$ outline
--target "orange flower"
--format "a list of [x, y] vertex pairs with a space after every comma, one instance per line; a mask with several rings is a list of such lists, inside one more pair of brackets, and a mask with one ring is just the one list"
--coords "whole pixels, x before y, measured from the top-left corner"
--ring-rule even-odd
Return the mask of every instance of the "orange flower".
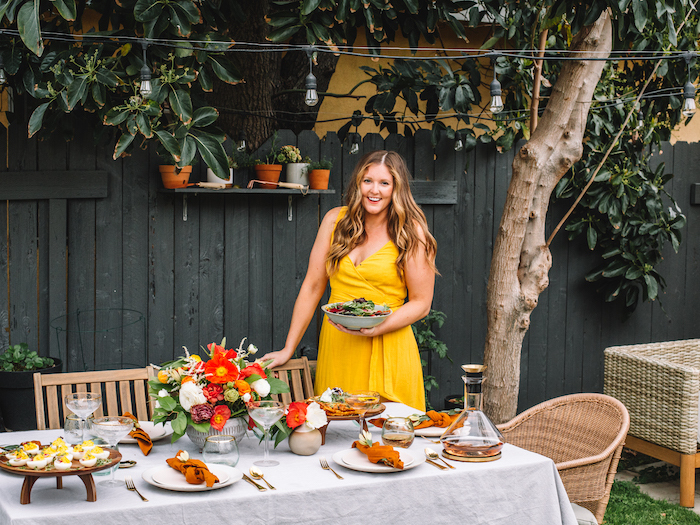
[[162, 383], [167, 383], [168, 381], [168, 375], [166, 371], [161, 369], [160, 371], [159, 369], [157, 376], [158, 380]]
[[234, 384], [239, 393], [239, 395], [243, 396], [244, 395], [251, 392], [251, 388], [250, 386], [246, 381], [242, 380], [236, 380]]
[[224, 426], [230, 417], [231, 413], [230, 409], [225, 405], [219, 405], [215, 407], [214, 414], [210, 420], [210, 423], [212, 427], [219, 431], [222, 431]]
[[221, 353], [216, 353], [213, 358], [208, 361], [205, 366], [205, 377], [211, 382], [221, 384], [237, 380], [239, 375], [239, 371], [235, 364], [230, 361]]
[[186, 375], [182, 377], [181, 384], [184, 384], [191, 381], [194, 381], [194, 379], [192, 376]]
[[261, 378], [266, 379], [267, 377], [263, 369], [259, 363], [254, 363], [245, 367], [241, 372], [241, 378], [246, 378], [252, 375], [256, 374], [260, 376]]
[[308, 406], [303, 402], [293, 402], [289, 405], [288, 412], [286, 418], [286, 423], [289, 428], [293, 429], [299, 426], [305, 422]]

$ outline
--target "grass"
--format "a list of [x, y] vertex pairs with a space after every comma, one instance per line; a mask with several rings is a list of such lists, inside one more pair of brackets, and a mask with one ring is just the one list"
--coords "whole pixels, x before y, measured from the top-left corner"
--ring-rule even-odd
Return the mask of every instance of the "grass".
[[610, 498], [604, 519], [605, 525], [687, 525], [700, 524], [700, 516], [690, 510], [678, 505], [656, 500], [640, 492], [639, 487], [630, 482], [615, 481], [612, 488]]

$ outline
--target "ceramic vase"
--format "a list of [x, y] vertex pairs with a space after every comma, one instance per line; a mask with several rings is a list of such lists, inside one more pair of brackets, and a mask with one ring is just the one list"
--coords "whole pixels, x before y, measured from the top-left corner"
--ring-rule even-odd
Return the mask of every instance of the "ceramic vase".
[[214, 435], [231, 435], [235, 437], [237, 441], [240, 441], [245, 434], [247, 424], [243, 418], [237, 418], [230, 418], [226, 423], [221, 431], [217, 430], [210, 426], [209, 432], [201, 432], [195, 429], [191, 426], [187, 427], [186, 432], [187, 436], [193, 443], [199, 447], [200, 452], [201, 452], [207, 437]]
[[310, 429], [304, 424], [295, 429], [289, 437], [288, 440], [288, 444], [291, 451], [296, 454], [306, 456], [315, 454], [319, 449], [322, 443], [322, 439], [321, 432], [317, 429]]
[[233, 178], [234, 172], [233, 168], [229, 168], [229, 175], [230, 175], [228, 179], [222, 179], [215, 174], [211, 168], [207, 168], [207, 182], [212, 183], [223, 183], [230, 186], [233, 184]]
[[308, 163], [290, 163], [286, 165], [286, 182], [304, 185], [305, 186], [309, 186]]

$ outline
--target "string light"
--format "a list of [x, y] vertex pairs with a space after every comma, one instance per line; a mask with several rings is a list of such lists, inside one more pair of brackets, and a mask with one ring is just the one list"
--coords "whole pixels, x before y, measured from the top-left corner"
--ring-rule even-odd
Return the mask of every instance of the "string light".
[[640, 108], [637, 114], [637, 123], [636, 130], [640, 130], [644, 125], [644, 115], [641, 109]]
[[352, 144], [348, 154], [353, 155], [358, 154], [360, 149], [359, 146], [359, 138], [360, 138], [358, 133], [353, 133], [352, 136]]
[[314, 46], [310, 46], [305, 49], [309, 60], [309, 67], [310, 71], [305, 80], [305, 86], [306, 92], [305, 101], [306, 105], [312, 107], [318, 104], [317, 81], [316, 77], [313, 74], [313, 64]]
[[4, 62], [2, 57], [2, 53], [0, 53], [0, 85], [4, 85], [6, 83], [7, 79], [6, 74], [4, 68]]
[[682, 110], [682, 115], [687, 118], [692, 117], [696, 110], [696, 105], [695, 101], [696, 89], [690, 80], [690, 62], [694, 55], [693, 53], [687, 53], [683, 55], [687, 66], [688, 78], [683, 90], [684, 102]]
[[236, 146], [237, 151], [240, 152], [244, 152], [246, 149], [247, 145], [246, 138], [246, 134], [245, 132], [242, 128], [239, 132], [237, 141]]
[[491, 100], [490, 109], [491, 113], [496, 114], [500, 113], [504, 108], [504, 106], [501, 95], [502, 93], [502, 88], [500, 83], [497, 79], [496, 70], [496, 61], [497, 55], [491, 55], [491, 61], [493, 68], [494, 76], [493, 80], [490, 85], [490, 90]]
[[147, 51], [148, 45], [145, 41], [141, 41], [142, 48], [143, 52], [143, 65], [140, 71], [141, 83], [140, 92], [143, 97], [147, 98], [151, 95], [152, 91], [151, 80], [151, 71], [147, 63]]
[[464, 148], [464, 144], [462, 139], [462, 135], [460, 131], [456, 131], [455, 138], [454, 151], [458, 152], [463, 150]]

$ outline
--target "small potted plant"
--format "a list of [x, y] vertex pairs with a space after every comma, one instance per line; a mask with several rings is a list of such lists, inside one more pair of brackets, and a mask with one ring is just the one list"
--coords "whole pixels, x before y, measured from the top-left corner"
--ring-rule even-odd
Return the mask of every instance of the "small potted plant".
[[309, 184], [311, 189], [323, 190], [328, 189], [330, 170], [332, 167], [332, 162], [324, 157], [322, 160], [311, 162], [308, 168], [309, 170]]
[[227, 179], [221, 178], [209, 167], [207, 169], [207, 182], [214, 183], [224, 183], [230, 188], [233, 184], [234, 169], [238, 166], [233, 156], [227, 156], [228, 162], [229, 172], [229, 176]]
[[168, 152], [163, 145], [158, 143], [157, 152], [161, 160], [159, 165], [159, 169], [164, 187], [168, 189], [182, 188], [187, 186], [192, 170], [192, 165], [180, 166], [172, 154]]
[[275, 132], [273, 136], [270, 150], [266, 156], [264, 161], [256, 158], [254, 167], [256, 175], [256, 179], [276, 184], [260, 184], [262, 188], [271, 189], [275, 189], [279, 180], [282, 168], [282, 164], [277, 160], [279, 152], [276, 147], [277, 133]]
[[285, 145], [280, 150], [277, 156], [278, 161], [286, 166], [286, 181], [291, 183], [300, 184], [307, 186], [309, 185], [308, 174], [308, 157], [303, 159], [300, 150], [296, 146], [290, 145]]
[[33, 374], [38, 371], [43, 374], [60, 372], [62, 364], [61, 359], [39, 356], [36, 351], [30, 351], [27, 343], [20, 343], [8, 347], [0, 356], [0, 410], [6, 427], [15, 431], [36, 429], [36, 414], [33, 383]]

